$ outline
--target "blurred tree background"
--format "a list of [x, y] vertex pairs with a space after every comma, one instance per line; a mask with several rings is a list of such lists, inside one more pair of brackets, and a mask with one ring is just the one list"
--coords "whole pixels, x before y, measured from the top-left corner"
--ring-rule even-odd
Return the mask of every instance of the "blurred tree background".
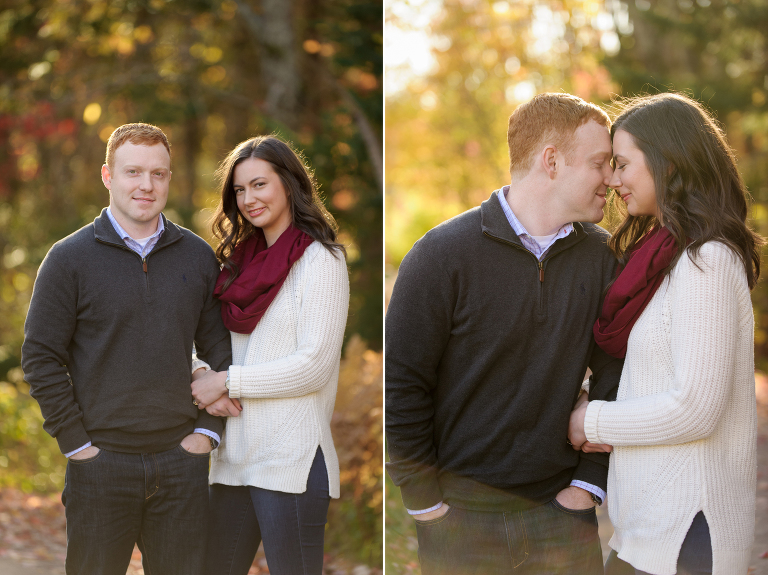
[[[670, 91], [684, 92], [705, 104], [724, 126], [752, 198], [751, 223], [763, 236], [768, 236], [768, 76], [768, 4], [763, 0], [517, 0], [387, 0], [385, 11], [386, 95], [385, 145], [386, 151], [386, 273], [388, 295], [401, 260], [416, 240], [436, 224], [487, 199], [492, 191], [508, 183], [507, 119], [516, 106], [542, 91], [564, 91], [609, 108], [613, 97]], [[387, 569], [397, 574], [417, 570], [414, 533], [394, 487], [387, 479], [387, 533], [401, 533], [387, 544]], [[754, 291], [756, 365], [768, 370], [768, 284], [763, 278]], [[610, 217], [601, 224], [610, 228]]]
[[[257, 134], [277, 133], [303, 152], [314, 171], [327, 207], [340, 223], [342, 243], [347, 246], [351, 294], [345, 358], [352, 362], [381, 362], [382, 242], [383, 169], [382, 164], [382, 1], [373, 0], [1, 0], [0, 7], [0, 485], [52, 492], [62, 488], [64, 459], [41, 429], [39, 411], [29, 399], [20, 366], [23, 325], [38, 265], [54, 242], [93, 220], [109, 202], [99, 174], [109, 134], [120, 124], [141, 121], [159, 125], [171, 139], [173, 180], [166, 216], [210, 240], [209, 219], [218, 200], [212, 175], [219, 161], [239, 142]], [[330, 529], [355, 534], [342, 551], [372, 566], [381, 561], [381, 463], [371, 439], [381, 399], [373, 392], [361, 397], [359, 385], [340, 385], [341, 424], [355, 441], [345, 441], [341, 458], [350, 462], [344, 500], [333, 507]], [[360, 374], [356, 383], [373, 389], [381, 384]], [[339, 550], [343, 537], [330, 537]], [[351, 402], [343, 393], [359, 398], [363, 403]]]

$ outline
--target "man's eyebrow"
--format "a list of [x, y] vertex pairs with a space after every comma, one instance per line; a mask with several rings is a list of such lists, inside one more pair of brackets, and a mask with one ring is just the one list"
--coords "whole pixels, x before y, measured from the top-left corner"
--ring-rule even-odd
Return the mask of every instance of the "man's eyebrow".
[[[140, 165], [134, 165], [131, 164], [123, 166], [123, 169], [134, 169], [138, 168], [143, 169], [144, 167]], [[158, 166], [158, 167], [151, 168], [150, 171], [163, 170], [170, 171], [170, 168], [162, 166]]]

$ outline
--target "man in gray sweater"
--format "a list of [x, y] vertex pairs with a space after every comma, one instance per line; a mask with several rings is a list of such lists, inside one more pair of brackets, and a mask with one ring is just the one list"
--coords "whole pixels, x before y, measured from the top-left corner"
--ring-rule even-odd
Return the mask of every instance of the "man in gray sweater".
[[161, 129], [147, 124], [127, 124], [114, 131], [108, 142], [102, 181], [110, 193], [110, 203], [96, 220], [53, 245], [39, 269], [26, 322], [22, 358], [23, 371], [45, 419], [44, 428], [58, 441], [61, 451], [69, 458], [62, 500], [67, 510], [67, 574], [125, 574], [135, 542], [140, 546], [145, 572], [187, 575], [201, 572], [206, 541], [208, 460], [224, 429], [222, 420], [196, 408], [191, 395], [190, 382], [193, 342], [200, 357], [216, 370], [226, 369], [231, 361], [230, 337], [221, 320], [219, 304], [212, 295], [219, 269], [215, 255], [204, 240], [167, 220], [161, 213], [167, 201], [170, 179], [170, 145]]
[[416, 243], [401, 264], [386, 317], [386, 427], [390, 477], [401, 489], [404, 505], [415, 519], [423, 574], [499, 573], [597, 575], [603, 571], [594, 505], [606, 498], [607, 454], [576, 452], [567, 442], [568, 422], [588, 367], [594, 372], [589, 398], [615, 398], [622, 365], [594, 345], [591, 328], [599, 313], [604, 289], [613, 277], [616, 262], [607, 245], [609, 234], [594, 224], [602, 219], [612, 154], [608, 116], [597, 107], [567, 94], [542, 94], [517, 109], [508, 120], [511, 184], [494, 192], [482, 205], [437, 226]]

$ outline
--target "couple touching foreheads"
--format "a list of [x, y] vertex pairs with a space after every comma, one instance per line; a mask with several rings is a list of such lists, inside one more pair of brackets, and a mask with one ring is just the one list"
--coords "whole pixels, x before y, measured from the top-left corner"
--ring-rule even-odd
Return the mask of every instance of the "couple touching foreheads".
[[219, 166], [220, 202], [213, 221], [213, 233], [219, 243], [215, 253], [204, 240], [163, 216], [171, 178], [171, 147], [165, 134], [158, 127], [138, 122], [118, 127], [109, 139], [101, 176], [111, 201], [95, 221], [53, 245], [40, 266], [25, 326], [21, 365], [45, 419], [44, 425], [68, 459], [63, 499], [67, 521], [66, 573], [73, 575], [125, 575], [135, 545], [139, 545], [146, 575], [246, 575], [262, 540], [271, 574], [322, 573], [324, 532], [330, 497], [339, 497], [339, 466], [330, 431], [350, 291], [344, 249], [337, 241], [337, 225], [321, 201], [311, 172], [297, 152], [279, 138], [268, 136], [247, 139], [232, 150]]
[[[508, 131], [511, 183], [492, 193], [482, 205], [437, 226], [416, 243], [401, 264], [386, 318], [386, 423], [390, 473], [416, 523], [423, 574], [561, 574], [743, 575], [747, 571], [754, 530], [756, 467], [756, 410], [754, 388], [753, 321], [750, 293], [759, 275], [761, 238], [747, 226], [746, 190], [721, 128], [698, 102], [678, 94], [659, 94], [616, 102], [619, 113], [612, 122], [602, 109], [569, 94], [538, 94], [511, 114]], [[615, 531], [604, 568], [594, 508], [606, 501]], [[600, 227], [607, 195], [624, 217], [611, 235]]]

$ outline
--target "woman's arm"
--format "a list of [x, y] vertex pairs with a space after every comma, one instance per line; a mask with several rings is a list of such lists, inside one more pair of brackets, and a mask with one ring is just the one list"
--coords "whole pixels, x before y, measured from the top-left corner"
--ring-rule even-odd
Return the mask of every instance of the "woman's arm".
[[751, 305], [743, 265], [729, 248], [714, 242], [702, 246], [695, 264], [685, 254], [680, 260], [675, 275], [672, 297], [671, 340], [674, 380], [673, 388], [661, 393], [614, 402], [592, 401], [586, 408], [583, 421], [586, 438], [593, 443], [607, 443], [615, 446], [677, 444], [704, 438], [714, 431], [726, 406], [731, 390], [740, 322], [739, 311], [741, 306]]
[[349, 302], [349, 283], [346, 263], [341, 253], [333, 254], [321, 246], [306, 271], [308, 275], [297, 320], [298, 347], [292, 354], [275, 360], [254, 365], [234, 365], [230, 367], [229, 396], [233, 398], [269, 398], [296, 397], [315, 392], [325, 385], [338, 365], [346, 322]]

